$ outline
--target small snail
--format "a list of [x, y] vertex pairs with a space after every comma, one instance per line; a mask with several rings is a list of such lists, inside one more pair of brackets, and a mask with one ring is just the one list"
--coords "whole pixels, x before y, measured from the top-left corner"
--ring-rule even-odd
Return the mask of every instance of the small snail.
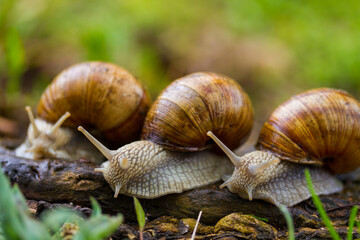
[[304, 175], [304, 169], [309, 168], [313, 183], [317, 194], [329, 194], [342, 190], [342, 185], [331, 173], [335, 174], [349, 172], [360, 166], [360, 103], [345, 91], [323, 88], [308, 91], [295, 96], [278, 107], [272, 114], [261, 130], [257, 146], [259, 150], [246, 154], [241, 157], [235, 155], [210, 132], [208, 134], [227, 154], [235, 166], [234, 174], [221, 186], [227, 186], [230, 191], [235, 193], [246, 199], [262, 199], [277, 205], [292, 206], [310, 197]]
[[32, 114], [30, 108], [26, 108], [31, 123], [29, 127], [27, 139], [16, 151], [16, 155], [36, 159], [44, 157], [57, 157], [69, 159], [84, 158], [92, 160], [99, 159], [98, 151], [89, 143], [78, 139], [80, 134], [69, 129], [81, 124], [91, 129], [95, 129], [111, 141], [118, 145], [128, 143], [139, 138], [142, 126], [151, 101], [149, 95], [141, 84], [126, 70], [114, 64], [101, 62], [86, 62], [71, 66], [58, 74], [42, 95], [38, 105], [37, 112], [39, 118], [35, 119]]
[[233, 168], [226, 158], [215, 154], [209, 151], [203, 151], [209, 144], [211, 139], [205, 134], [209, 128], [221, 137], [232, 148], [238, 147], [249, 135], [253, 122], [253, 110], [248, 96], [237, 83], [228, 77], [212, 73], [195, 73], [179, 79], [170, 84], [161, 94], [154, 103], [147, 115], [142, 132], [142, 140], [133, 142], [114, 151], [109, 150], [94, 138], [81, 127], [77, 128], [109, 159], [101, 167], [95, 170], [103, 173], [104, 177], [114, 191], [114, 198], [120, 193], [141, 198], [153, 198], [172, 193], [177, 193], [217, 181], [225, 174], [231, 172]]

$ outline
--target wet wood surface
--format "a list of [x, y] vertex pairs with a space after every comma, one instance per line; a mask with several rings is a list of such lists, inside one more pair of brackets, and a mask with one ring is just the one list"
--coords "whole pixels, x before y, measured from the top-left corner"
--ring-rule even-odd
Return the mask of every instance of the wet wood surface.
[[[14, 156], [12, 151], [0, 147], [0, 164], [3, 171], [13, 184], [17, 183], [27, 199], [35, 200], [39, 208], [47, 208], [53, 204], [69, 204], [86, 208], [90, 206], [89, 196], [94, 197], [100, 204], [104, 212], [110, 214], [123, 213], [126, 223], [136, 223], [136, 215], [133, 209], [133, 201], [131, 197], [121, 195], [117, 198], [113, 198], [113, 192], [101, 174], [93, 171], [96, 166], [92, 163], [85, 161], [68, 161], [56, 159], [30, 160]], [[225, 189], [220, 189], [219, 183], [192, 190], [179, 194], [172, 194], [151, 200], [145, 199], [140, 200], [149, 222], [163, 216], [170, 216], [176, 219], [196, 218], [199, 211], [203, 211], [201, 223], [213, 226], [226, 216], [235, 212], [264, 219], [280, 231], [276, 236], [282, 237], [281, 230], [286, 230], [286, 224], [282, 215], [276, 206], [260, 200], [248, 201], [241, 198]], [[321, 232], [323, 225], [311, 200], [308, 200], [290, 208], [299, 236], [305, 236], [311, 230], [315, 237], [325, 233]], [[344, 193], [320, 197], [331, 218], [339, 227], [346, 226], [352, 206], [358, 203], [358, 199], [346, 188]], [[207, 234], [214, 234], [220, 238], [213, 230]], [[229, 233], [223, 232], [225, 238]], [[235, 231], [232, 236], [236, 236]]]

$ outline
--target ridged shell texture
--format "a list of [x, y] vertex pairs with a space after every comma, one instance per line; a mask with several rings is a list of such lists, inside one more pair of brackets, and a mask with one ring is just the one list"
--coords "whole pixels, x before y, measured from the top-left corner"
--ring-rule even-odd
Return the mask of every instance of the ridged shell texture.
[[247, 95], [235, 81], [225, 76], [213, 73], [200, 72], [192, 74], [176, 80], [165, 89], [163, 91], [154, 103], [146, 118], [142, 134], [142, 139], [150, 140], [163, 146], [172, 149], [180, 151], [195, 151], [205, 149], [211, 141], [207, 135], [207, 131], [211, 131], [223, 141], [229, 148], [233, 149], [239, 146], [248, 136], [252, 127], [253, 121], [253, 111], [250, 100]]
[[148, 94], [144, 90], [143, 86], [128, 72], [124, 69], [114, 64], [99, 62], [86, 62], [69, 67], [60, 73], [46, 89], [41, 97], [37, 110], [40, 117], [50, 122], [55, 122], [67, 111], [71, 112], [71, 117], [63, 124], [67, 126], [76, 126], [81, 125], [87, 128], [95, 128], [111, 139], [117, 142], [129, 142], [139, 136], [145, 116], [151, 101]]
[[320, 164], [325, 164], [333, 173], [341, 173], [350, 171], [360, 166], [360, 103], [350, 95], [344, 91], [325, 88], [308, 91], [295, 96], [278, 107], [272, 114], [262, 129], [259, 137], [258, 148], [262, 150], [270, 151], [282, 159], [301, 163]]

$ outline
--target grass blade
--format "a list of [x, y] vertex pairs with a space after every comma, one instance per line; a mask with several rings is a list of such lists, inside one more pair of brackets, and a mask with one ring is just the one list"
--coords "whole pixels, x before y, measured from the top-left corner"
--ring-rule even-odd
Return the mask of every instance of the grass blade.
[[357, 214], [358, 208], [358, 206], [354, 206], [351, 211], [349, 219], [349, 223], [347, 236], [347, 240], [350, 240], [354, 238], [352, 238], [354, 225], [355, 223], [355, 219]]
[[139, 226], [139, 231], [140, 239], [142, 240], [143, 238], [143, 232], [145, 225], [145, 214], [143, 209], [139, 201], [136, 197], [133, 197], [134, 201], [134, 204], [136, 213]]
[[101, 216], [102, 212], [101, 208], [99, 204], [95, 199], [96, 198], [90, 197], [92, 208], [92, 216], [97, 216], [95, 217]]
[[317, 196], [312, 182], [310, 173], [308, 169], [305, 169], [305, 176], [307, 183], [309, 191], [311, 194], [312, 199], [315, 205], [317, 210], [325, 225], [330, 233], [331, 237], [335, 240], [339, 240], [341, 239], [340, 237], [334, 228], [331, 222], [331, 221], [326, 213], [325, 209], [323, 207], [319, 197]]
[[73, 240], [94, 240], [105, 239], [111, 236], [112, 233], [120, 226], [123, 221], [123, 217], [120, 213], [119, 215], [112, 217], [104, 215], [96, 216], [92, 216], [88, 219], [84, 221], [80, 221], [79, 224], [79, 231], [74, 235]]
[[288, 238], [290, 240], [295, 240], [295, 236], [294, 229], [293, 219], [291, 215], [286, 206], [282, 205], [280, 205], [279, 208], [283, 214], [286, 220], [288, 228], [288, 233], [289, 231]]
[[84, 219], [76, 212], [72, 210], [64, 208], [58, 208], [53, 210], [49, 210], [41, 215], [41, 222], [29, 215], [26, 201], [20, 190], [17, 186], [11, 187], [10, 183], [3, 173], [0, 166], [0, 240], [7, 239], [18, 239], [37, 240], [62, 239], [62, 227], [66, 223], [72, 223], [79, 227], [73, 238], [75, 240], [98, 240], [108, 238], [118, 227], [123, 222], [123, 218], [121, 214], [113, 217], [101, 214], [101, 208], [94, 198], [91, 199], [93, 209], [93, 213], [89, 219]]
[[17, 186], [11, 187], [9, 180], [5, 177], [0, 166], [0, 224], [1, 224], [0, 228], [2, 232], [2, 237], [6, 239], [26, 239], [33, 240], [50, 239], [51, 237], [44, 225], [41, 222], [34, 219], [28, 214], [27, 207], [25, 199]]
[[140, 229], [143, 230], [145, 225], [145, 214], [143, 209], [139, 201], [136, 197], [133, 197], [134, 201], [134, 204], [136, 213], [139, 226]]

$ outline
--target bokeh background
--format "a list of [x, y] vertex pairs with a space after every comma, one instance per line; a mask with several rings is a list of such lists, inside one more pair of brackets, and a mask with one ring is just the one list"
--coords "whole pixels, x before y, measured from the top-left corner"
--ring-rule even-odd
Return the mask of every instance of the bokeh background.
[[307, 89], [318, 87], [331, 87], [344, 89], [360, 99], [360, 0], [338, 1], [339, 0], [315, 1], [262, 0], [257, 1], [229, 0], [190, 0], [174, 1], [164, 0], [148, 1], [142, 0], [120, 1], [22, 0], [1, 0], [0, 11], [0, 115], [13, 119], [27, 120], [23, 107], [27, 104], [35, 107], [42, 92], [56, 74], [66, 67], [82, 61], [99, 60], [114, 62], [126, 68], [145, 84], [154, 99], [164, 87], [177, 78], [196, 71], [212, 71], [225, 74], [237, 80], [249, 94], [253, 102], [258, 122], [263, 122], [276, 106], [293, 95]]

